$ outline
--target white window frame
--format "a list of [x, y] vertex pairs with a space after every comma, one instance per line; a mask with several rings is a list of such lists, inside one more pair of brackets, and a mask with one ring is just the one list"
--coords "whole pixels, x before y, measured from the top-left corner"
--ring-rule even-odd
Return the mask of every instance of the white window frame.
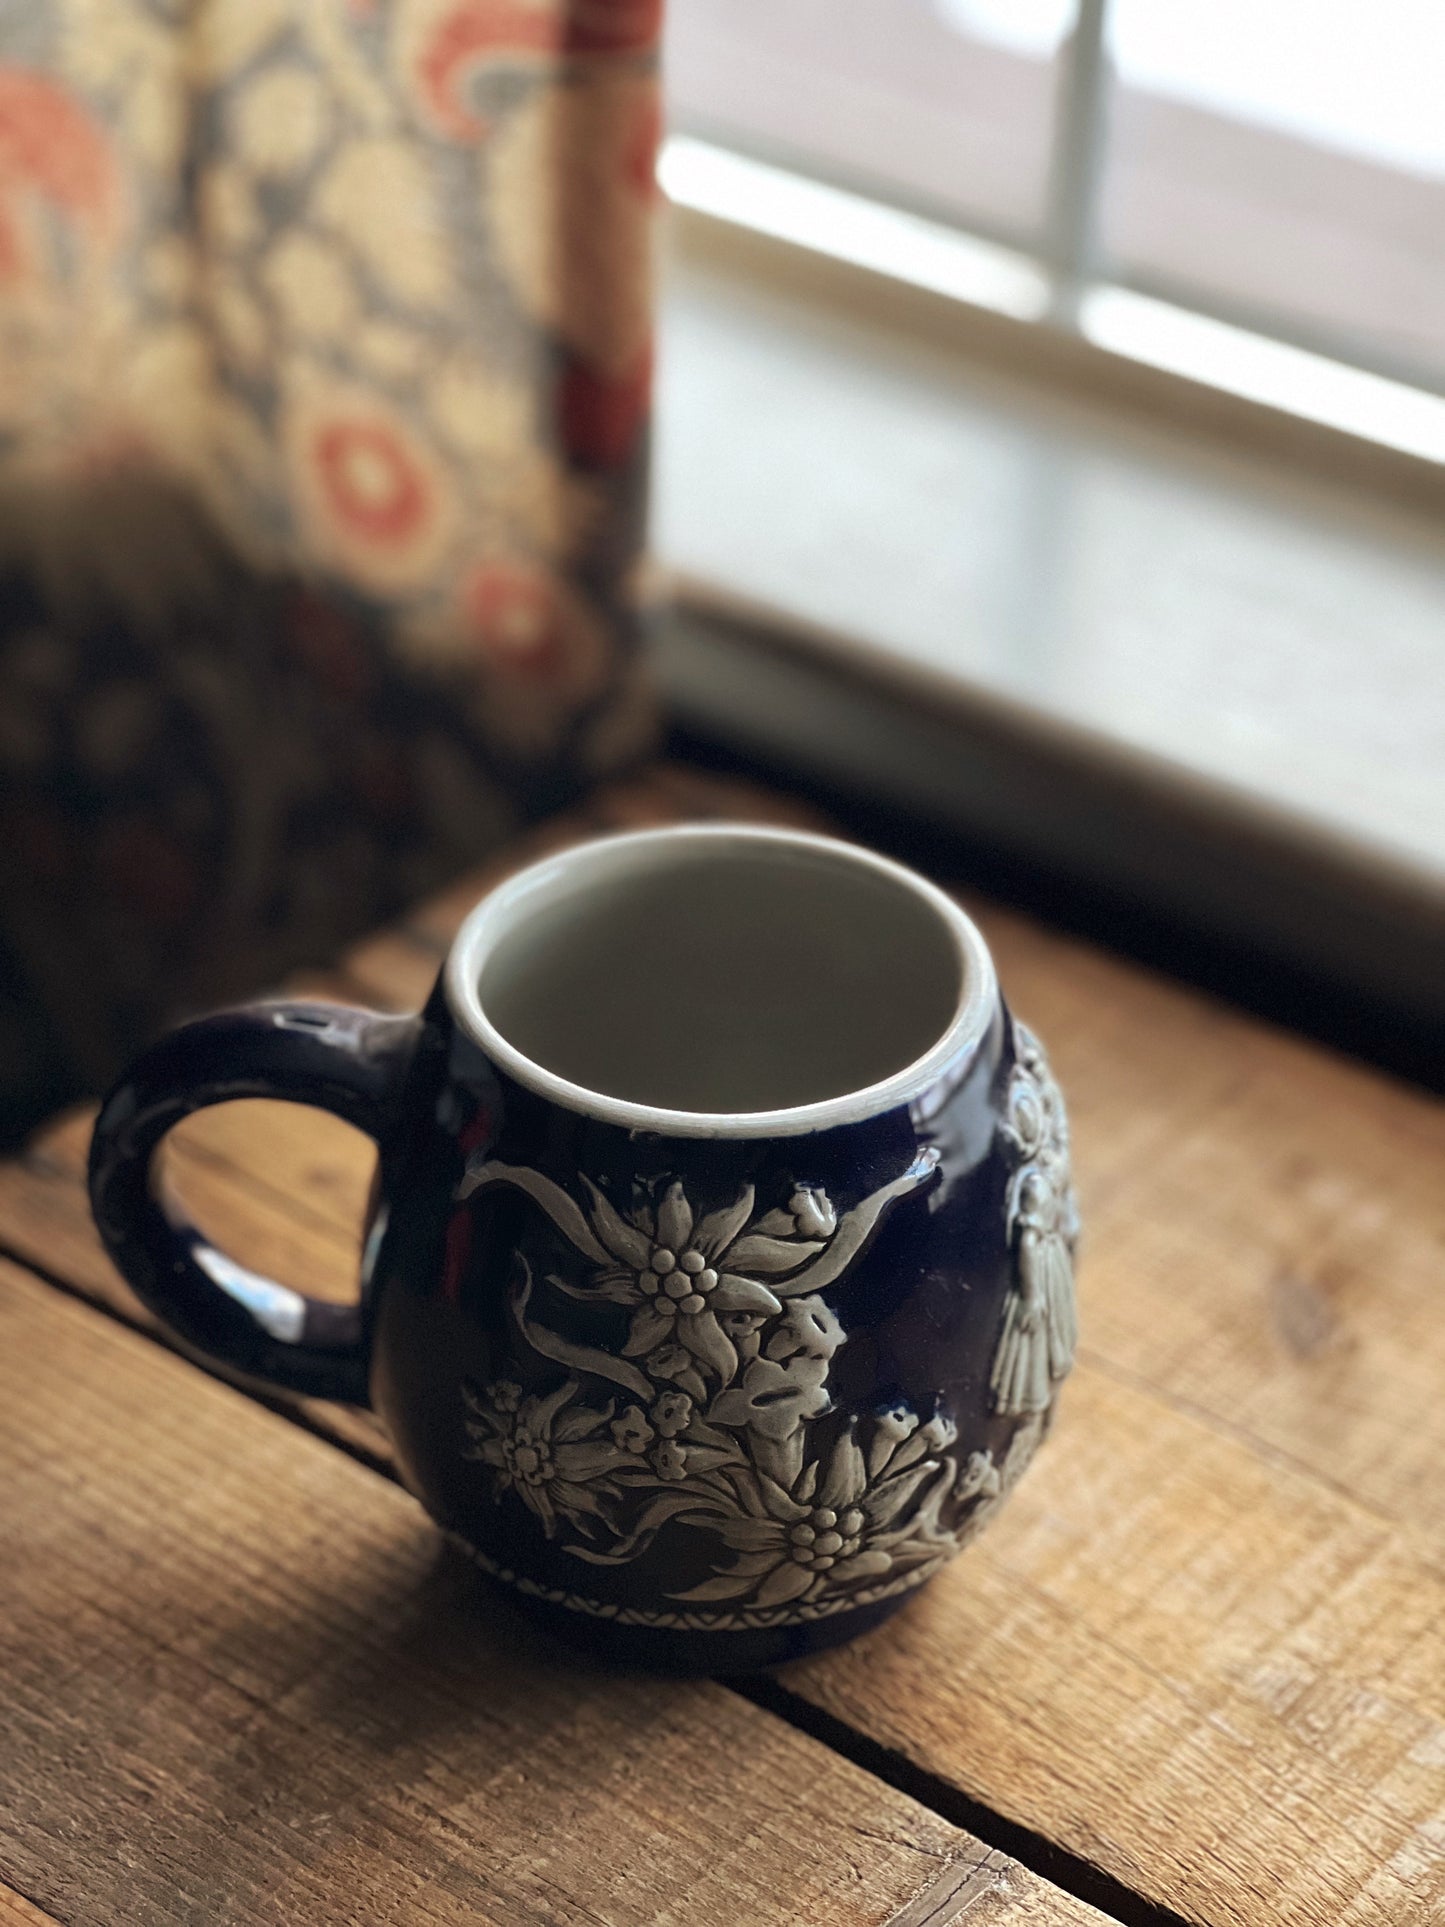
[[1046, 212], [1039, 237], [1027, 247], [1008, 245], [684, 133], [666, 142], [659, 171], [663, 189], [690, 226], [688, 247], [709, 254], [752, 238], [828, 263], [846, 300], [867, 309], [882, 282], [891, 298], [916, 296], [915, 318], [956, 325], [961, 346], [1030, 360], [1034, 371], [1158, 411], [1161, 406], [1195, 425], [1258, 446], [1263, 434], [1274, 450], [1432, 506], [1445, 502], [1445, 396], [1383, 355], [1368, 359], [1303, 323], [1293, 328], [1225, 299], [1180, 292], [1163, 279], [1139, 273], [1104, 273], [1098, 243], [1111, 70], [1107, 46], [1109, 0], [1080, 0], [1074, 28], [1060, 49]]
[[[665, 142], [658, 175], [670, 208], [663, 315], [687, 313], [685, 355], [665, 349], [658, 412], [687, 430], [661, 428], [656, 579], [670, 610], [656, 630], [656, 666], [672, 716], [697, 737], [844, 793], [880, 799], [1092, 892], [1111, 893], [1343, 985], [1418, 1024], [1439, 1018], [1438, 930], [1445, 905], [1445, 854], [1380, 817], [1371, 828], [1308, 806], [1271, 771], [1260, 779], [1096, 723], [1085, 726], [981, 657], [951, 661], [896, 620], [898, 606], [951, 625], [956, 607], [924, 568], [917, 596], [903, 574], [919, 526], [946, 544], [944, 520], [919, 511], [920, 476], [903, 454], [914, 424], [937, 411], [944, 439], [972, 434], [961, 392], [996, 399], [1001, 414], [1052, 421], [1146, 469], [1166, 457], [1250, 498], [1268, 494], [1327, 548], [1345, 535], [1351, 606], [1397, 607], [1419, 568], [1442, 567], [1439, 532], [1445, 500], [1445, 396], [1260, 328], [1103, 268], [1096, 236], [1108, 77], [1104, 36], [1108, 0], [1082, 0], [1077, 32], [1064, 54], [1044, 239], [1007, 243], [683, 131]], [[1429, 798], [1442, 793], [1442, 765], [1420, 744], [1435, 710], [1414, 679], [1435, 674], [1429, 616], [1405, 618], [1407, 645], [1386, 675], [1351, 633], [1352, 674], [1373, 677], [1373, 695], [1422, 718], [1391, 772]], [[1309, 613], [1299, 564], [1273, 574], [1254, 543], [1242, 571], [1262, 603]], [[904, 393], [896, 437], [869, 442], [891, 395]], [[815, 448], [840, 486], [810, 487], [807, 449]], [[861, 504], [879, 541], [851, 543]], [[816, 337], [825, 375], [801, 380]], [[738, 410], [761, 396], [769, 419], [752, 424]], [[1324, 688], [1334, 679], [1328, 655], [1313, 665]], [[1230, 712], [1230, 726], [1269, 720]]]

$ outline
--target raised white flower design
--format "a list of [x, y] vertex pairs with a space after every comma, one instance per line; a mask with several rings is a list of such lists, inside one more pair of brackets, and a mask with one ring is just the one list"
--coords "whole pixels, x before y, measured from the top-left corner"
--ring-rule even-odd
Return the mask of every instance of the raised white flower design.
[[607, 1434], [614, 1407], [597, 1410], [572, 1403], [580, 1387], [573, 1379], [544, 1395], [523, 1397], [519, 1386], [505, 1381], [482, 1388], [465, 1385], [467, 1455], [493, 1467], [497, 1491], [513, 1490], [539, 1519], [548, 1538], [556, 1535], [559, 1513], [574, 1521], [601, 1515], [605, 1500], [618, 1498], [621, 1489], [611, 1477], [630, 1464], [629, 1450]]
[[821, 1477], [815, 1461], [790, 1490], [766, 1475], [751, 1473], [735, 1480], [737, 1510], [717, 1523], [717, 1537], [739, 1555], [725, 1571], [674, 1597], [689, 1602], [747, 1599], [758, 1607], [772, 1607], [816, 1595], [830, 1586], [873, 1577], [889, 1569], [889, 1557], [862, 1548], [867, 1518], [859, 1502], [867, 1481], [863, 1460], [850, 1435], [839, 1440]]
[[689, 1395], [679, 1392], [664, 1392], [657, 1399], [651, 1409], [650, 1416], [653, 1426], [665, 1437], [671, 1438], [686, 1430], [693, 1417], [693, 1400]]
[[535, 1171], [490, 1162], [464, 1180], [459, 1196], [488, 1182], [511, 1182], [534, 1198], [595, 1269], [582, 1287], [553, 1280], [573, 1296], [611, 1301], [633, 1309], [623, 1357], [645, 1357], [666, 1348], [676, 1376], [679, 1370], [670, 1348], [680, 1345], [700, 1370], [724, 1382], [737, 1370], [738, 1354], [719, 1322], [719, 1314], [745, 1314], [763, 1318], [781, 1311], [783, 1284], [775, 1290], [761, 1280], [794, 1272], [822, 1248], [818, 1242], [746, 1232], [754, 1204], [753, 1187], [745, 1186], [732, 1205], [696, 1218], [680, 1182], [668, 1183], [656, 1205], [642, 1204], [626, 1219], [589, 1178], [582, 1177], [590, 1199], [586, 1216], [567, 1193]]
[[[1000, 1473], [988, 1453], [974, 1453], [961, 1470], [950, 1454], [956, 1430], [945, 1413], [924, 1419], [903, 1404], [851, 1421], [818, 1452], [813, 1426], [833, 1409], [827, 1381], [847, 1334], [822, 1289], [842, 1274], [893, 1203], [926, 1182], [937, 1160], [931, 1152], [841, 1215], [820, 1186], [795, 1183], [785, 1204], [754, 1218], [754, 1188], [745, 1185], [732, 1205], [698, 1214], [675, 1176], [646, 1185], [626, 1213], [583, 1177], [586, 1206], [537, 1171], [483, 1160], [467, 1173], [458, 1192], [504, 1183], [529, 1195], [588, 1264], [582, 1279], [548, 1276], [550, 1286], [577, 1300], [627, 1309], [627, 1337], [615, 1351], [589, 1347], [537, 1320], [530, 1266], [520, 1252], [512, 1316], [531, 1353], [568, 1367], [568, 1377], [541, 1393], [508, 1379], [466, 1391], [470, 1454], [491, 1469], [496, 1497], [512, 1492], [579, 1561], [619, 1566], [639, 1557], [664, 1526], [703, 1533], [717, 1547], [712, 1576], [674, 1597], [689, 1607], [727, 1602], [744, 1614], [830, 1609], [854, 1593], [914, 1583], [950, 1554], [999, 1498], [1019, 1457]], [[626, 1389], [628, 1398], [591, 1404], [585, 1385], [596, 1378]], [[1031, 1114], [1020, 1113], [1020, 1138], [1032, 1128]]]
[[832, 1236], [837, 1227], [837, 1212], [823, 1187], [799, 1185], [793, 1190], [786, 1208], [771, 1211], [758, 1221], [756, 1230], [768, 1235], [826, 1239]]
[[620, 1417], [613, 1420], [609, 1428], [614, 1441], [622, 1450], [635, 1454], [642, 1454], [656, 1437], [656, 1432], [638, 1406], [633, 1405], [627, 1407]]
[[745, 1183], [732, 1204], [697, 1217], [680, 1181], [659, 1183], [655, 1202], [643, 1201], [626, 1218], [584, 1173], [581, 1180], [590, 1199], [586, 1212], [563, 1188], [534, 1169], [484, 1159], [466, 1172], [456, 1192], [459, 1200], [488, 1184], [509, 1184], [529, 1194], [594, 1269], [582, 1285], [554, 1276], [550, 1282], [576, 1299], [621, 1303], [633, 1312], [622, 1357], [648, 1359], [662, 1350], [672, 1368], [666, 1373], [692, 1392], [672, 1353], [675, 1345], [690, 1353], [698, 1372], [726, 1385], [737, 1372], [740, 1360], [731, 1325], [726, 1331], [719, 1319], [761, 1322], [781, 1312], [784, 1300], [832, 1281], [851, 1260], [890, 1203], [921, 1183], [934, 1169], [936, 1153], [924, 1153], [899, 1180], [880, 1188], [839, 1220], [822, 1190], [797, 1188], [792, 1198], [804, 1201], [809, 1222], [832, 1224], [827, 1240], [799, 1236], [797, 1213], [771, 1213], [750, 1229], [755, 1203], [754, 1186]]
[[952, 1549], [952, 1540], [935, 1530], [919, 1535], [907, 1515], [910, 1501], [931, 1481], [944, 1497], [953, 1481], [954, 1467], [941, 1456], [956, 1434], [951, 1422], [938, 1417], [919, 1427], [916, 1418], [905, 1439], [874, 1430], [873, 1450], [865, 1454], [852, 1427], [837, 1440], [825, 1464], [811, 1462], [788, 1487], [755, 1469], [727, 1476], [739, 1502], [736, 1514], [718, 1522], [718, 1537], [740, 1555], [724, 1572], [675, 1597], [690, 1602], [743, 1598], [761, 1609], [810, 1598], [938, 1559]]
[[780, 1361], [800, 1356], [820, 1360], [830, 1360], [845, 1340], [843, 1329], [836, 1315], [820, 1296], [815, 1294], [790, 1301], [770, 1331], [766, 1346], [766, 1359]]

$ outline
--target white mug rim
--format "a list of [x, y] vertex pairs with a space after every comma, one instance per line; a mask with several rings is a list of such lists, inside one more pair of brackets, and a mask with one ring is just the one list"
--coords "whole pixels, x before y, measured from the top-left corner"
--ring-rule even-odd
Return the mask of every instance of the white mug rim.
[[[748, 1138], [800, 1135], [855, 1124], [913, 1102], [931, 1089], [946, 1072], [956, 1079], [988, 1033], [999, 1005], [996, 975], [988, 947], [973, 921], [946, 893], [908, 867], [847, 840], [804, 831], [735, 822], [667, 826], [592, 838], [530, 865], [500, 883], [467, 914], [451, 946], [443, 970], [444, 993], [453, 1019], [493, 1063], [518, 1083], [569, 1111], [632, 1131], [671, 1137]], [[772, 849], [787, 847], [865, 868], [919, 897], [946, 928], [959, 963], [960, 995], [949, 1024], [925, 1051], [885, 1079], [834, 1097], [777, 1109], [746, 1112], [711, 1112], [666, 1108], [617, 1097], [565, 1079], [517, 1048], [490, 1020], [479, 993], [482, 968], [497, 942], [524, 919], [531, 904], [554, 900], [591, 869], [647, 866], [656, 851], [694, 844], [701, 849], [722, 842]]]

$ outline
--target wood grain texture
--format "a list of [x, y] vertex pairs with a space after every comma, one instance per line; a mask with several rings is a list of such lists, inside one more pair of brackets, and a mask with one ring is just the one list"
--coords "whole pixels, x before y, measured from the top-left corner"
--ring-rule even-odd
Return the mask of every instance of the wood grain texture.
[[904, 1927], [929, 1895], [936, 1927], [961, 1919], [971, 1891], [1008, 1927], [1087, 1927], [1101, 1917], [724, 1688], [627, 1680], [584, 1671], [528, 1632], [440, 1542], [402, 1492], [113, 1321], [0, 1263], [0, 1481], [6, 1494], [6, 1612], [0, 1618], [0, 1877], [36, 1900], [6, 1903], [14, 1920], [138, 1927], [170, 1923], [476, 1923], [641, 1927], [642, 1922]]
[[[266, 1100], [246, 1100], [196, 1112], [169, 1134], [161, 1149], [162, 1171], [198, 1223], [219, 1243], [258, 1269], [314, 1296], [342, 1301], [355, 1296], [362, 1221], [375, 1159], [374, 1148], [361, 1132], [316, 1109]], [[83, 1190], [95, 1105], [88, 1102], [58, 1115], [37, 1133], [20, 1158], [0, 1164], [0, 1243], [14, 1256], [63, 1277], [137, 1321], [149, 1319], [106, 1261], [87, 1213], [76, 1214], [76, 1186]], [[286, 996], [356, 1004], [371, 995], [339, 973], [309, 972], [292, 977], [280, 989]]]
[[0, 1927], [60, 1927], [54, 1916], [45, 1913], [26, 1898], [0, 1882]]
[[[247, 1100], [196, 1113], [173, 1132], [161, 1151], [168, 1180], [206, 1233], [246, 1262], [316, 1296], [340, 1301], [355, 1296], [361, 1226], [374, 1159], [373, 1147], [359, 1132], [316, 1110], [264, 1100]], [[82, 1212], [86, 1160], [95, 1111], [89, 1104], [61, 1116], [41, 1132], [21, 1159], [0, 1167], [0, 1235], [13, 1254], [84, 1286], [92, 1295], [138, 1318], [147, 1317], [112, 1270]]]
[[787, 1684], [843, 1720], [1189, 1917], [1213, 1923], [1406, 1924], [1445, 1920], [1445, 1338], [1440, 1295], [1445, 1234], [1445, 1113], [1434, 1101], [1020, 919], [992, 912], [982, 918], [1010, 997], [1047, 1040], [1072, 1107], [1086, 1234], [1081, 1280], [1082, 1357], [1053, 1440], [991, 1533], [883, 1634], [792, 1672]]
[[[1429, 1099], [1027, 921], [984, 907], [980, 915], [1011, 1001], [1044, 1035], [1071, 1101], [1087, 1229], [1080, 1290], [1085, 1349], [1055, 1437], [1004, 1516], [977, 1548], [872, 1640], [794, 1671], [790, 1687], [945, 1781], [1094, 1862], [1159, 1903], [1209, 1923], [1408, 1926], [1445, 1919], [1445, 1397], [1445, 1327], [1438, 1295], [1445, 1253], [1445, 1112]], [[0, 1173], [0, 1228], [19, 1215], [27, 1248], [98, 1296], [117, 1292], [88, 1236], [70, 1150], [55, 1136], [19, 1174]], [[429, 986], [448, 931], [486, 882], [475, 878], [348, 959], [348, 983], [374, 1001], [410, 1003]], [[237, 1220], [283, 1249], [302, 1210], [261, 1137], [234, 1123], [224, 1148]], [[336, 1275], [354, 1261], [339, 1201], [359, 1175], [344, 1145], [317, 1188], [332, 1200]], [[42, 1201], [36, 1169], [51, 1159]]]
[[1445, 1106], [1436, 1099], [1022, 919], [992, 911], [983, 920], [1010, 998], [1045, 1037], [1070, 1100], [1087, 1237], [1080, 1283], [1087, 1355], [1118, 1377], [1136, 1379], [1178, 1405], [1331, 1482], [1371, 1510], [1412, 1523], [1445, 1546], [1445, 1331], [1439, 1290], [1445, 1274]]
[[1401, 1927], [1445, 1920], [1445, 1590], [1436, 1546], [1343, 1499], [1326, 1484], [1260, 1457], [1194, 1418], [1082, 1366], [1054, 1438], [991, 1531], [880, 1633], [783, 1674], [787, 1687], [969, 1795], [1040, 1832], [1189, 1919], [1229, 1927]]

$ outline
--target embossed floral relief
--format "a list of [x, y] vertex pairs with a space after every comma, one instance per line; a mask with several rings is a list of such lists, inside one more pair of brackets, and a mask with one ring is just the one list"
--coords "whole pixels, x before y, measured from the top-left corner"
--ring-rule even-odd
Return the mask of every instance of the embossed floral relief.
[[545, 1535], [583, 1563], [618, 1566], [639, 1558], [662, 1531], [683, 1526], [705, 1536], [711, 1571], [670, 1597], [718, 1627], [837, 1610], [917, 1584], [964, 1543], [1022, 1469], [1043, 1428], [1037, 1419], [1018, 1428], [1003, 1466], [979, 1451], [959, 1463], [952, 1415], [899, 1405], [830, 1425], [829, 1372], [848, 1335], [822, 1293], [843, 1276], [891, 1208], [932, 1178], [937, 1154], [925, 1151], [906, 1171], [841, 1214], [823, 1189], [802, 1185], [761, 1214], [749, 1184], [729, 1206], [698, 1216], [679, 1181], [660, 1178], [626, 1214], [583, 1176], [586, 1206], [536, 1170], [484, 1159], [467, 1172], [458, 1196], [495, 1184], [526, 1192], [589, 1265], [580, 1281], [549, 1275], [547, 1285], [580, 1302], [621, 1307], [628, 1313], [627, 1335], [617, 1353], [583, 1345], [542, 1321], [531, 1268], [522, 1260], [510, 1312], [529, 1350], [566, 1368], [561, 1381], [532, 1394], [508, 1379], [464, 1387], [467, 1451], [490, 1472], [493, 1497], [513, 1494], [535, 1515]]

